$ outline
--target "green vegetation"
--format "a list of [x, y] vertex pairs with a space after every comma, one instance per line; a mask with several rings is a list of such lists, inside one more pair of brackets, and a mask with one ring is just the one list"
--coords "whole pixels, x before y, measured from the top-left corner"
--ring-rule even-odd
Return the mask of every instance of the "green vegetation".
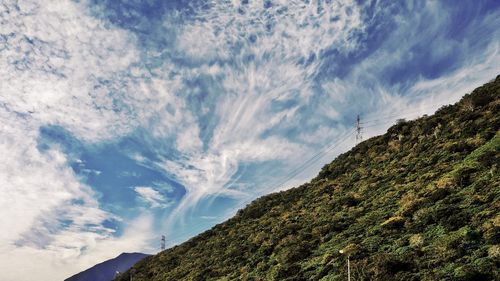
[[[443, 107], [432, 116], [427, 116], [411, 121], [400, 120], [383, 135], [365, 141], [324, 167], [315, 179], [299, 187], [259, 198], [225, 222], [180, 245], [148, 258], [135, 265], [133, 280], [346, 280], [346, 257], [338, 253], [341, 248], [350, 253], [352, 280], [500, 280], [500, 180], [499, 176], [500, 124], [500, 75], [495, 80], [475, 90], [455, 105]], [[117, 278], [129, 281], [130, 271]]]

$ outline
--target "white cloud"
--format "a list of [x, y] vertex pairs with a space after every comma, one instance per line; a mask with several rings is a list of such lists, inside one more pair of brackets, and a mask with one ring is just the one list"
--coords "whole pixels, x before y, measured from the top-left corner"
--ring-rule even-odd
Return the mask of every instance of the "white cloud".
[[[138, 60], [134, 37], [124, 31], [106, 26], [100, 21], [86, 14], [86, 4], [72, 1], [52, 1], [43, 3], [36, 1], [4, 1], [0, 7], [0, 110], [0, 151], [2, 158], [0, 165], [0, 204], [2, 208], [0, 216], [0, 268], [3, 280], [32, 280], [34, 275], [40, 280], [61, 280], [98, 262], [116, 255], [122, 251], [146, 250], [150, 232], [151, 218], [139, 218], [136, 225], [125, 224], [125, 235], [114, 237], [114, 229], [103, 227], [103, 221], [121, 219], [101, 209], [92, 190], [80, 182], [69, 166], [65, 155], [55, 147], [41, 153], [37, 147], [40, 127], [46, 125], [60, 125], [83, 140], [95, 142], [125, 134], [142, 122], [168, 101], [169, 91], [158, 92], [157, 86], [143, 82], [135, 83], [127, 73], [127, 68]], [[129, 227], [137, 229], [135, 234]]]
[[105, 220], [120, 219], [100, 209], [93, 193], [90, 188], [80, 183], [71, 169], [67, 165], [65, 157], [60, 151], [52, 150], [41, 153], [36, 147], [36, 131], [32, 130], [29, 122], [21, 118], [16, 119], [0, 110], [1, 129], [0, 152], [4, 157], [0, 164], [0, 189], [2, 193], [0, 204], [2, 208], [0, 219], [0, 225], [3, 230], [0, 234], [0, 271], [2, 271], [2, 280], [32, 280], [34, 275], [40, 280], [61, 280], [98, 262], [114, 256], [123, 251], [146, 250], [150, 232], [150, 219], [143, 218], [131, 225], [125, 225], [126, 233], [118, 238], [113, 236], [114, 229], [103, 227], [102, 224]]
[[124, 134], [145, 122], [160, 109], [175, 100], [171, 92], [175, 87], [175, 80], [157, 81], [147, 71], [131, 66], [139, 62], [139, 52], [135, 46], [137, 40], [132, 34], [105, 24], [86, 13], [86, 2], [76, 3], [72, 1], [54, 1], [41, 4], [36, 1], [7, 1], [0, 9], [3, 23], [0, 27], [0, 33], [6, 34], [0, 45], [2, 55], [0, 59], [0, 77], [9, 83], [0, 83], [0, 90], [4, 107], [10, 111], [28, 115], [32, 120], [42, 124], [52, 124], [61, 125], [82, 139], [96, 141]]
[[186, 127], [182, 128], [180, 132], [177, 135], [176, 144], [178, 150], [184, 153], [188, 154], [202, 149], [203, 144], [199, 137], [200, 131], [197, 123], [191, 122]]
[[153, 208], [165, 208], [169, 205], [165, 197], [159, 192], [151, 187], [137, 186], [139, 187], [134, 187], [134, 191], [138, 193], [142, 200], [143, 200], [147, 203]]
[[[496, 63], [500, 58], [500, 32], [495, 28], [500, 22], [497, 12], [476, 18], [462, 31], [465, 37], [457, 39], [449, 38], [449, 33], [442, 30], [450, 24], [449, 10], [441, 3], [433, 1], [421, 3], [421, 8], [412, 11], [412, 17], [396, 17], [397, 28], [392, 32], [375, 51], [355, 66], [350, 74], [341, 79], [337, 78], [325, 82], [322, 86], [329, 95], [330, 103], [324, 103], [324, 111], [336, 111], [343, 108], [340, 115], [362, 113], [362, 121], [377, 120], [366, 125], [365, 138], [382, 133], [399, 118], [411, 119], [426, 114], [431, 114], [441, 106], [454, 103], [471, 90], [490, 80], [500, 73], [500, 66]], [[414, 48], [422, 42], [426, 43], [426, 50], [430, 54], [425, 59], [431, 64], [436, 64], [436, 68], [441, 67], [439, 64], [440, 58], [452, 53], [456, 53], [453, 63], [455, 67], [436, 78], [417, 77], [416, 81], [409, 80], [396, 83], [388, 83], [386, 76], [391, 67], [404, 67], [406, 62], [412, 61], [417, 54]], [[487, 30], [493, 30], [486, 36], [482, 33]], [[382, 8], [378, 8], [379, 12], [383, 12]], [[484, 47], [476, 46], [484, 43]]]
[[[3, 4], [2, 18], [8, 22], [2, 25], [1, 34], [9, 34], [2, 42], [2, 50], [0, 74], [6, 83], [0, 84], [0, 89], [5, 107], [12, 111], [25, 114], [31, 112], [30, 119], [45, 124], [50, 123], [64, 126], [84, 139], [100, 139], [109, 136], [108, 130], [122, 132], [130, 128], [124, 111], [117, 115], [115, 110], [122, 110], [113, 104], [117, 101], [106, 92], [117, 90], [123, 79], [118, 72], [133, 62], [137, 55], [133, 46], [133, 39], [122, 31], [106, 29], [100, 22], [82, 13], [84, 6], [68, 1], [59, 1], [44, 5], [29, 1], [21, 1], [16, 5], [17, 0]], [[110, 80], [109, 85], [102, 87], [98, 80]], [[27, 6], [31, 7], [27, 10], [22, 10]]]
[[213, 216], [202, 216], [199, 218], [206, 220], [214, 220], [218, 218], [214, 216]]
[[130, 252], [139, 251], [152, 252], [156, 250], [149, 247], [149, 242], [152, 238], [151, 233], [152, 217], [148, 215], [144, 215], [129, 223], [126, 228], [126, 232], [118, 238], [114, 238], [94, 232], [63, 231], [53, 236], [50, 244], [43, 248], [31, 247], [26, 246], [18, 247], [13, 245], [3, 244], [0, 247], [0, 269], [2, 272], [2, 280], [33, 280], [34, 276], [39, 280], [63, 280], [76, 273], [92, 266], [99, 262], [112, 258], [123, 252]]

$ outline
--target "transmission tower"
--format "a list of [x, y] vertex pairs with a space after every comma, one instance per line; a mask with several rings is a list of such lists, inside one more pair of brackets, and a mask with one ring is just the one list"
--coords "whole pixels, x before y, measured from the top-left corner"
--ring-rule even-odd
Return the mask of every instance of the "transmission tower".
[[161, 240], [161, 251], [165, 250], [165, 242], [166, 240], [164, 235], [162, 235]]
[[362, 131], [360, 115], [358, 113], [356, 121], [356, 143], [357, 143], [361, 142], [363, 137], [362, 136]]

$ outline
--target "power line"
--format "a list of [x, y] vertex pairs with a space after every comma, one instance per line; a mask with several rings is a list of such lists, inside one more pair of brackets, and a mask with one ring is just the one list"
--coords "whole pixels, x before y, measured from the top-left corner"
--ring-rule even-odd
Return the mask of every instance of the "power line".
[[[312, 157], [293, 170], [286, 176], [284, 180], [272, 186], [271, 191], [285, 184], [291, 180], [296, 176], [314, 164], [325, 156], [329, 152], [345, 141], [354, 131], [351, 130], [336, 140], [331, 144], [326, 145], [318, 152]], [[356, 143], [361, 142], [363, 137], [362, 134], [362, 129], [365, 128], [374, 127], [379, 125], [389, 123], [394, 121], [392, 120], [387, 120], [391, 118], [407, 116], [413, 113], [421, 111], [421, 109], [413, 112], [407, 112], [403, 115], [394, 115], [386, 116], [381, 118], [369, 120], [361, 123], [360, 115], [357, 115], [356, 122], [356, 127], [354, 130], [356, 133]], [[366, 124], [368, 123], [375, 123], [365, 126], [361, 126], [362, 124]], [[243, 205], [249, 202], [253, 200], [246, 200]], [[425, 108], [431, 107], [430, 105]], [[384, 120], [388, 121], [380, 122]]]
[[[299, 166], [293, 170], [285, 180], [276, 185], [274, 185], [272, 189], [277, 188], [286, 183], [297, 175], [305, 169], [303, 168], [308, 168], [321, 159], [331, 150], [346, 140], [344, 137], [342, 140], [338, 140], [338, 139], [328, 146], [325, 151], [325, 146], [317, 153], [312, 157]], [[396, 117], [400, 117], [407, 116], [414, 113], [421, 112], [422, 108], [414, 111], [407, 112], [403, 115], [394, 115], [384, 116], [381, 118], [361, 122], [361, 118], [359, 114], [357, 115], [355, 133], [356, 131], [356, 143], [363, 141], [362, 129], [379, 125], [387, 123], [392, 122], [392, 118]], [[423, 108], [428, 108], [435, 105], [430, 105]], [[368, 126], [360, 126], [363, 124], [368, 124]], [[348, 136], [351, 132], [348, 132], [347, 135]], [[389, 120], [381, 123], [384, 120]], [[375, 123], [373, 124], [369, 124], [370, 123]]]
[[[272, 186], [271, 190], [275, 189], [281, 186], [289, 181], [302, 172], [304, 168], [308, 168], [324, 157], [329, 151], [336, 147], [338, 141], [338, 146], [347, 139], [338, 140], [341, 139], [339, 138], [332, 143], [334, 144], [327, 144], [320, 149], [315, 155], [290, 172], [284, 181], [278, 183]], [[363, 140], [362, 129], [372, 127], [383, 124], [387, 123], [392, 122], [392, 118], [396, 117], [400, 117], [407, 116], [411, 114], [419, 112], [423, 109], [432, 107], [435, 105], [429, 105], [418, 110], [407, 112], [403, 115], [390, 115], [379, 118], [361, 122], [361, 118], [359, 114], [357, 115], [355, 133], [356, 131], [356, 144]], [[243, 205], [249, 202], [253, 200], [246, 200]], [[360, 126], [368, 123], [368, 126]], [[347, 134], [347, 137], [351, 132], [350, 130]], [[381, 123], [384, 120], [389, 120]], [[374, 124], [369, 124], [369, 123], [376, 123]]]
[[323, 147], [320, 151], [299, 166], [292, 170], [284, 180], [275, 185], [273, 185], [271, 189], [275, 189], [285, 184], [299, 174], [314, 164], [325, 156], [329, 152], [340, 145], [346, 140], [347, 140], [349, 136], [352, 136], [353, 130], [350, 130], [331, 144]]

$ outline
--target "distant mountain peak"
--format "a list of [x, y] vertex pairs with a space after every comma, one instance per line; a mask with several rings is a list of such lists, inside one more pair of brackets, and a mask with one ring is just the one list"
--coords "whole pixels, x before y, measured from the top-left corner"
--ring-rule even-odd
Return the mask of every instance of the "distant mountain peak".
[[103, 262], [96, 265], [86, 270], [72, 276], [64, 281], [109, 281], [116, 277], [118, 273], [125, 272], [136, 263], [149, 255], [141, 253], [133, 252], [135, 253], [122, 253], [116, 257]]

